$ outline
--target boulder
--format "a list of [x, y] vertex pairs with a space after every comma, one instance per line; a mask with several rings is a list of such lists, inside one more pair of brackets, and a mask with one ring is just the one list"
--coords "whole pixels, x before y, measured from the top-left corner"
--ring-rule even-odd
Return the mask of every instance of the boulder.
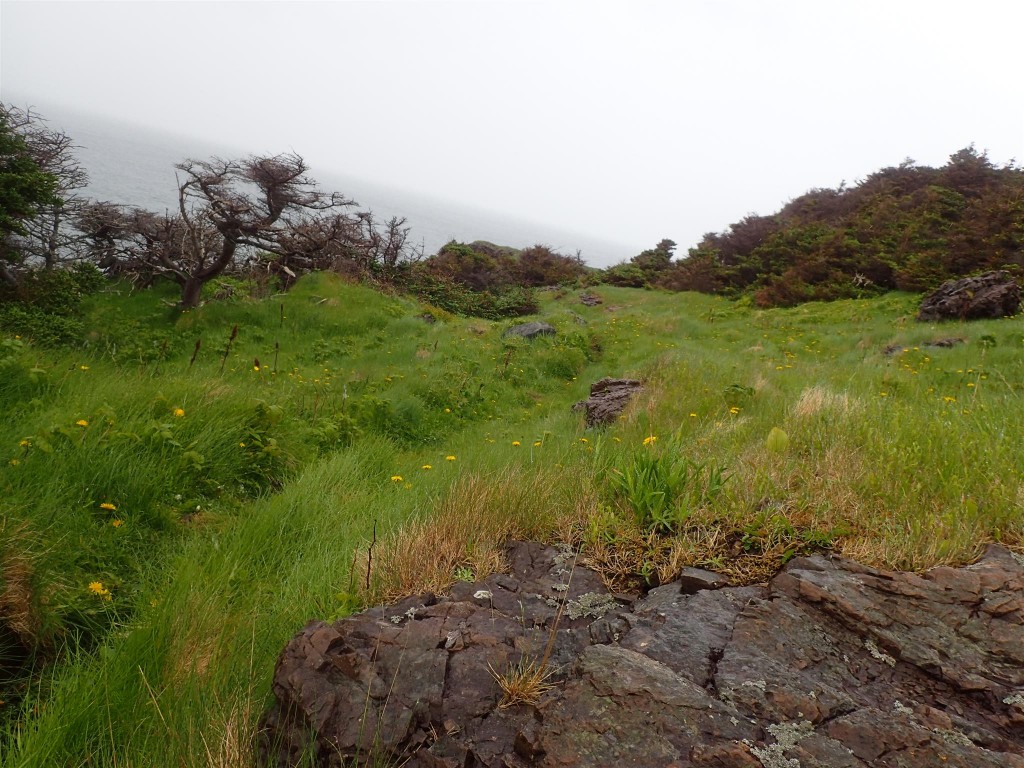
[[597, 294], [590, 292], [580, 293], [579, 301], [586, 306], [596, 306], [602, 304], [603, 302], [602, 298]]
[[992, 271], [975, 277], [947, 281], [923, 300], [917, 317], [918, 321], [929, 322], [944, 320], [993, 319], [1014, 316], [1020, 309], [1020, 287], [1007, 271]]
[[532, 339], [541, 335], [553, 335], [557, 332], [553, 326], [547, 323], [538, 321], [534, 321], [508, 328], [503, 332], [502, 337], [513, 336], [517, 336], [528, 339]]
[[587, 427], [592, 427], [610, 423], [615, 420], [624, 409], [633, 395], [643, 388], [642, 381], [631, 379], [620, 379], [605, 377], [591, 385], [590, 396], [587, 400], [576, 402], [572, 410], [585, 410]]
[[[960, 568], [938, 567], [920, 574], [883, 570], [828, 556], [796, 557], [766, 585], [731, 587], [702, 573], [692, 574], [689, 587], [669, 583], [640, 598], [608, 594], [597, 574], [577, 563], [571, 551], [521, 542], [508, 548], [509, 571], [473, 584], [457, 583], [446, 598], [423, 594], [331, 623], [311, 622], [282, 651], [272, 683], [276, 702], [261, 720], [260, 757], [263, 766], [294, 766], [310, 753], [320, 766], [400, 764], [415, 768], [636, 765], [649, 767], [956, 766], [963, 768], [1024, 768], [1024, 565], [1008, 550], [991, 545], [977, 563]], [[553, 687], [531, 702], [504, 706], [497, 676], [525, 657], [544, 665]], [[694, 588], [694, 577], [711, 588]]]

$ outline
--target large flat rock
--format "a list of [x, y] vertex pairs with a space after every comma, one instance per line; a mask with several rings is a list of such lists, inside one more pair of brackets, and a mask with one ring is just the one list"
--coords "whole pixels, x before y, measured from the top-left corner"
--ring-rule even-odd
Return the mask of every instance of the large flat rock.
[[[265, 766], [294, 766], [310, 753], [320, 767], [369, 763], [381, 756], [412, 768], [543, 766], [752, 767], [842, 766], [1024, 768], [1024, 568], [1015, 554], [993, 545], [976, 564], [915, 574], [869, 568], [847, 560], [818, 556], [794, 559], [765, 586], [730, 587], [707, 575], [663, 586], [638, 599], [608, 594], [597, 575], [576, 562], [571, 552], [523, 542], [509, 547], [510, 573], [455, 586], [448, 597], [419, 596], [330, 623], [310, 622], [283, 650], [274, 677], [275, 704], [262, 718], [261, 759]], [[502, 693], [492, 671], [503, 672], [524, 657], [544, 660], [554, 686], [535, 703], [500, 707]]]

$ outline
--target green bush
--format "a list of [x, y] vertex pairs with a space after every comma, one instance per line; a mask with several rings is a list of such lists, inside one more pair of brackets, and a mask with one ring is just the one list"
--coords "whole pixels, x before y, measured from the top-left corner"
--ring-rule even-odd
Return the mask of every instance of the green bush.
[[680, 455], [672, 444], [664, 451], [658, 451], [652, 439], [648, 445], [633, 454], [628, 464], [621, 469], [612, 469], [608, 475], [609, 486], [614, 496], [627, 505], [633, 514], [636, 525], [644, 531], [666, 534], [676, 532], [697, 506], [711, 501], [720, 493], [728, 478], [723, 468], [712, 461], [698, 463]]

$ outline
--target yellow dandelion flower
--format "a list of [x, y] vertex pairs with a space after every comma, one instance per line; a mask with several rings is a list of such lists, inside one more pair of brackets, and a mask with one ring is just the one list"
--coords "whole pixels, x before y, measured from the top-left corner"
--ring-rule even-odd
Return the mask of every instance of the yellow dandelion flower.
[[448, 455], [445, 457], [446, 461], [452, 462], [457, 460], [455, 455]]
[[19, 442], [19, 446], [22, 447], [30, 447], [31, 444], [29, 440], [25, 439], [24, 439]]
[[102, 599], [111, 600], [111, 593], [100, 581], [89, 582], [88, 590]]
[[116, 519], [112, 521], [111, 522], [112, 527], [117, 528], [121, 527], [124, 523], [124, 521], [120, 519]]
[[612, 437], [613, 441], [617, 443], [621, 442], [621, 439], [618, 437]]
[[697, 413], [693, 412], [692, 412], [688, 415], [692, 418], [696, 418], [697, 417]]
[[741, 409], [740, 408], [736, 406], [732, 406], [729, 410], [731, 414], [735, 415], [739, 413]]
[[425, 465], [422, 465], [421, 469], [426, 470], [430, 470], [432, 469], [432, 465], [428, 464], [423, 464]]
[[78, 426], [82, 427], [86, 427], [90, 424], [89, 423], [86, 419], [81, 419], [77, 421], [74, 423]]
[[586, 438], [580, 438], [580, 442], [585, 444], [589, 442], [590, 441]]
[[20, 460], [16, 458], [12, 458], [11, 460], [10, 458], [9, 464], [12, 466], [17, 466], [20, 464]]
[[89, 366], [87, 365], [80, 365], [80, 370], [85, 371], [89, 370]]
[[395, 483], [401, 482], [403, 481], [403, 477], [399, 475], [394, 475], [390, 478], [392, 482], [397, 482]]
[[542, 441], [538, 441], [540, 440], [536, 441], [533, 444], [534, 447], [538, 447], [542, 446]]
[[104, 502], [99, 505], [101, 509], [111, 511], [115, 511], [117, 508], [115, 504], [108, 502]]
[[966, 386], [969, 388], [971, 388], [975, 386], [976, 385], [972, 382], [968, 382]]
[[883, 391], [879, 393], [880, 398], [881, 397], [887, 397], [888, 392]]
[[446, 413], [451, 413], [451, 409], [449, 408], [445, 408], [444, 411]]
[[185, 412], [184, 409], [180, 408], [176, 408], [173, 412], [174, 416], [179, 418], [185, 416]]
[[647, 446], [652, 444], [658, 440], [657, 436], [652, 435], [647, 437], [643, 441], [643, 445]]
[[239, 447], [246, 447], [246, 443], [244, 442], [240, 442], [239, 445]]
[[513, 447], [518, 447], [521, 445], [520, 441], [513, 441], [512, 444]]
[[949, 403], [956, 402], [956, 398], [952, 396], [944, 396], [942, 401]]

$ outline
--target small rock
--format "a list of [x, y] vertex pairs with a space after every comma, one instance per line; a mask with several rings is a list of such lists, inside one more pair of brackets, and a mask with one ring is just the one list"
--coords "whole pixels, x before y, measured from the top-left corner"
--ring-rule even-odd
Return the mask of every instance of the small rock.
[[713, 590], [729, 586], [730, 582], [726, 577], [710, 571], [693, 567], [684, 567], [678, 579], [681, 593], [691, 595], [701, 590]]
[[589, 399], [575, 403], [572, 410], [585, 410], [587, 428], [610, 423], [615, 420], [624, 409], [634, 394], [643, 388], [642, 381], [631, 379], [618, 379], [605, 377], [591, 385]]
[[532, 339], [542, 335], [553, 335], [557, 332], [553, 326], [545, 322], [535, 321], [511, 327], [503, 332], [502, 337], [517, 336], [528, 339]]

